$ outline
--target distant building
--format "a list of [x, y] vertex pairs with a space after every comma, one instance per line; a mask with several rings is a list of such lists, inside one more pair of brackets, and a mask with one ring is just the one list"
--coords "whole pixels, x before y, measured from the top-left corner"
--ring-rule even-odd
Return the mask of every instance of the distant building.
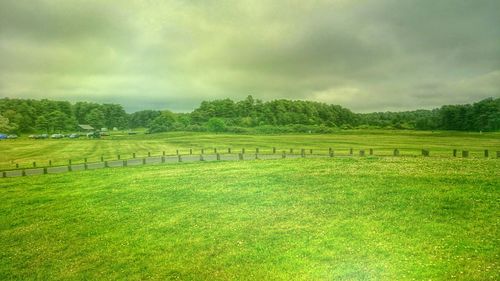
[[95, 130], [92, 126], [83, 124], [79, 124], [78, 127], [83, 131], [93, 131]]

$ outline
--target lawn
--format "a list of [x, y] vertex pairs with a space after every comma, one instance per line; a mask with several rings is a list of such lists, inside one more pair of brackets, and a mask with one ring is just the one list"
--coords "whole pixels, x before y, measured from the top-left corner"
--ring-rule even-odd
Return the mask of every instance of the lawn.
[[496, 151], [500, 151], [500, 133], [481, 133], [406, 131], [395, 131], [387, 130], [369, 131], [355, 130], [353, 131], [339, 131], [333, 134], [315, 135], [310, 134], [270, 135], [249, 135], [177, 132], [149, 135], [140, 135], [130, 136], [123, 134], [116, 134], [106, 138], [97, 140], [87, 139], [62, 139], [32, 140], [25, 137], [15, 140], [8, 140], [0, 141], [0, 169], [14, 169], [18, 163], [19, 167], [31, 167], [33, 162], [37, 162], [37, 166], [47, 166], [50, 159], [53, 165], [62, 165], [67, 164], [69, 159], [74, 163], [82, 163], [86, 157], [89, 161], [99, 161], [102, 155], [107, 160], [116, 159], [119, 154], [122, 159], [131, 158], [134, 152], [137, 157], [146, 156], [150, 151], [152, 155], [161, 155], [164, 150], [168, 154], [175, 154], [178, 149], [180, 153], [189, 153], [189, 149], [193, 149], [193, 153], [200, 153], [201, 149], [205, 149], [205, 153], [212, 152], [215, 147], [220, 152], [226, 152], [229, 147], [235, 152], [244, 148], [248, 151], [254, 151], [258, 147], [262, 153], [270, 153], [275, 146], [278, 151], [293, 149], [297, 153], [301, 148], [312, 149], [316, 152], [327, 153], [329, 147], [333, 148], [338, 155], [348, 154], [351, 147], [356, 152], [361, 149], [374, 149], [375, 155], [392, 155], [393, 149], [398, 148], [402, 155], [420, 155], [422, 149], [429, 149], [432, 157], [451, 157], [453, 149], [470, 151], [470, 157], [484, 157], [484, 150], [488, 148], [490, 157], [496, 157]]
[[[30, 177], [0, 179], [0, 280], [125, 280], [452, 280], [500, 280], [499, 219], [500, 163], [499, 159], [420, 157], [366, 157], [359, 158], [291, 159], [233, 162], [188, 163], [117, 168]], [[288, 140], [278, 136], [254, 137], [249, 135], [250, 144], [262, 146], [271, 144], [323, 146], [335, 141], [335, 136], [306, 136]], [[180, 137], [157, 141], [164, 147], [217, 144], [222, 146], [244, 144], [241, 136], [227, 137], [197, 135], [196, 141]], [[462, 143], [479, 148], [489, 144], [498, 146], [498, 142], [475, 135]], [[370, 144], [370, 139], [354, 136], [345, 142], [346, 147], [359, 141], [359, 146]], [[443, 145], [456, 145], [450, 139], [443, 137]], [[375, 145], [388, 145], [384, 137]], [[151, 142], [146, 142], [144, 149], [148, 149]], [[402, 145], [410, 147], [410, 140]]]

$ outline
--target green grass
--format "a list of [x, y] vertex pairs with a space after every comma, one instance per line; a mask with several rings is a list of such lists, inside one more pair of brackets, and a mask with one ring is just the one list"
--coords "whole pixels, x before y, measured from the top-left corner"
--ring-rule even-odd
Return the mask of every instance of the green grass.
[[[0, 280], [81, 280], [315, 280], [500, 280], [499, 219], [500, 160], [495, 159], [411, 158], [367, 158], [292, 159], [257, 161], [193, 163], [116, 168], [51, 175], [0, 179]], [[285, 143], [285, 138], [249, 136], [250, 140], [266, 139], [262, 143], [272, 143], [277, 139], [288, 145], [309, 143], [323, 146], [336, 136], [298, 137]], [[218, 136], [195, 135], [199, 144], [221, 143], [227, 145], [241, 136], [229, 136], [226, 143]], [[173, 138], [168, 143], [173, 147], [190, 142]]]
[[182, 153], [187, 153], [191, 147], [195, 153], [199, 153], [201, 148], [213, 152], [213, 148], [217, 148], [221, 151], [226, 151], [230, 146], [235, 152], [245, 147], [249, 152], [259, 146], [261, 152], [270, 152], [274, 146], [280, 151], [294, 148], [296, 152], [301, 148], [323, 149], [322, 153], [326, 153], [329, 147], [333, 147], [338, 155], [347, 154], [350, 147], [356, 150], [373, 148], [376, 155], [391, 155], [394, 148], [400, 149], [402, 155], [419, 155], [421, 149], [426, 148], [431, 150], [431, 156], [444, 157], [450, 157], [453, 149], [463, 150], [469, 150], [472, 157], [482, 157], [485, 149], [490, 150], [490, 157], [496, 157], [496, 151], [500, 149], [500, 133], [482, 133], [399, 131], [378, 130], [380, 131], [340, 131], [334, 134], [316, 135], [307, 134], [293, 135], [248, 135], [177, 132], [162, 134], [128, 136], [124, 135], [117, 135], [98, 140], [81, 139], [73, 140], [69, 139], [57, 140], [32, 140], [25, 138], [14, 140], [0, 141], [0, 169], [10, 169], [15, 168], [17, 163], [22, 167], [31, 167], [33, 162], [37, 162], [38, 166], [46, 166], [51, 159], [54, 165], [68, 164], [68, 159], [72, 159], [74, 163], [81, 163], [85, 157], [90, 161], [98, 161], [102, 155], [107, 159], [116, 159], [119, 153], [123, 159], [132, 157], [132, 153], [136, 153], [138, 157], [147, 155], [148, 151], [155, 155], [159, 155], [164, 151], [168, 154], [175, 154], [177, 149]]

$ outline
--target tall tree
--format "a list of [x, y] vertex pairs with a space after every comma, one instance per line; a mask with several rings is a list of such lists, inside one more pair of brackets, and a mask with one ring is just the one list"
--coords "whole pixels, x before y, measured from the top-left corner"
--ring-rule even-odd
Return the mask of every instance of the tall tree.
[[99, 129], [103, 127], [105, 123], [105, 117], [103, 112], [98, 108], [94, 108], [86, 115], [85, 120], [92, 126], [97, 129]]
[[17, 126], [15, 124], [11, 124], [9, 118], [0, 115], [0, 132], [3, 133], [8, 133], [13, 132], [17, 130]]
[[150, 123], [151, 122], [157, 117], [161, 114], [161, 112], [156, 110], [142, 110], [144, 111], [139, 111], [131, 114], [128, 119], [129, 119], [129, 127], [131, 128], [148, 127]]
[[50, 123], [46, 115], [40, 115], [36, 120], [36, 129], [40, 131], [45, 133], [49, 133], [50, 131]]
[[51, 128], [52, 133], [53, 132], [61, 132], [66, 130], [67, 124], [69, 120], [69, 118], [62, 112], [58, 110], [55, 110], [48, 115], [47, 118]]
[[127, 115], [125, 111], [121, 105], [115, 104], [103, 104], [102, 107], [102, 113], [103, 111], [105, 121], [104, 124], [106, 127], [111, 129], [115, 127], [118, 128], [123, 128], [127, 126]]
[[176, 118], [175, 114], [167, 110], [166, 111], [162, 111], [161, 114], [151, 121], [149, 125], [149, 131], [152, 133], [162, 132], [166, 132], [172, 130], [175, 122], [176, 122]]

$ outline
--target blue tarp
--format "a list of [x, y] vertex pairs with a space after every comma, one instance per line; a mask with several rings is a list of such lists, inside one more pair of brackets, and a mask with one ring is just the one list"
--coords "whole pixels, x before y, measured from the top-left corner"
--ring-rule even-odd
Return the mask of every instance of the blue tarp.
[[5, 134], [0, 134], [0, 139], [7, 139], [7, 135]]

